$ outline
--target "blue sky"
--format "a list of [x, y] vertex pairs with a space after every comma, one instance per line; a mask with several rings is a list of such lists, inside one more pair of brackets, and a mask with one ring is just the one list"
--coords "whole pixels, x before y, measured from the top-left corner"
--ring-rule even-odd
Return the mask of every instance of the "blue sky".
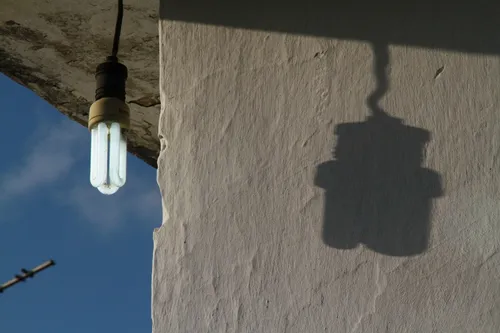
[[56, 333], [121, 332], [151, 332], [150, 304], [151, 286], [152, 240], [153, 228], [161, 226], [161, 200], [156, 180], [156, 170], [129, 154], [127, 184], [114, 195], [105, 197], [89, 184], [90, 135], [86, 128], [71, 121], [29, 90], [0, 75], [0, 283], [4, 283], [24, 268], [30, 269], [51, 258], [58, 264], [25, 283], [19, 284], [0, 294], [0, 332], [18, 333], [45, 332]]

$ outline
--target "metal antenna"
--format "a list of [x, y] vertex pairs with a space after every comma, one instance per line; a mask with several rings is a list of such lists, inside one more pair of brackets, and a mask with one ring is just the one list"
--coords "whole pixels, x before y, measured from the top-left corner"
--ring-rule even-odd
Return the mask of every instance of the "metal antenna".
[[0, 286], [0, 293], [2, 293], [7, 289], [15, 285], [20, 282], [25, 282], [28, 278], [32, 278], [38, 273], [50, 267], [55, 265], [55, 263], [52, 259], [38, 266], [31, 270], [21, 269], [22, 274], [18, 275], [16, 274], [14, 278], [5, 283], [1, 285]]

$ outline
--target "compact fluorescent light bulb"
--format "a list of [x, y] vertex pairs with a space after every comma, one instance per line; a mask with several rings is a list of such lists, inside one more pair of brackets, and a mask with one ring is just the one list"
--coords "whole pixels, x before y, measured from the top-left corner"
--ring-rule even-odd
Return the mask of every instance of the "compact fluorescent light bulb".
[[120, 124], [116, 122], [100, 122], [91, 129], [91, 160], [90, 181], [93, 187], [95, 187], [102, 193], [108, 195], [114, 194], [117, 190], [125, 184], [126, 180], [126, 170], [127, 142], [122, 132]]
[[88, 126], [91, 136], [90, 179], [91, 185], [96, 188], [102, 193], [108, 195], [113, 194], [126, 183], [127, 153], [126, 131], [130, 126], [130, 111], [128, 106], [125, 102], [125, 83], [127, 76], [127, 70], [125, 66], [117, 62], [116, 57], [108, 57], [106, 62], [99, 65], [96, 70], [96, 100], [90, 108]]

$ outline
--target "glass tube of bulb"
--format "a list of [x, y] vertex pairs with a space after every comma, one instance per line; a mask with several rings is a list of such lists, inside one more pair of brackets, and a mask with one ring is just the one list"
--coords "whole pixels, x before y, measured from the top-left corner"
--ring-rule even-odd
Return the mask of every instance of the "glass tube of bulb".
[[91, 156], [90, 181], [93, 187], [95, 187], [102, 193], [108, 195], [114, 194], [117, 190], [125, 184], [126, 180], [126, 168], [127, 146], [126, 139], [122, 133], [120, 124], [116, 122], [107, 123], [102, 122], [91, 128]]

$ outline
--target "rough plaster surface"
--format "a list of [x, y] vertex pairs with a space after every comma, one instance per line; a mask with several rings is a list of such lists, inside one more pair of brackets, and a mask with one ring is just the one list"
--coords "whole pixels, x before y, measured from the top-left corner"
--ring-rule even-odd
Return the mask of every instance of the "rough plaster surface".
[[[95, 82], [94, 75], [95, 67], [110, 54], [117, 9], [115, 0], [97, 1], [57, 0], [26, 1], [10, 0], [2, 0], [0, 7], [0, 71], [14, 80], [32, 90], [72, 119], [86, 126], [89, 107], [94, 99]], [[159, 150], [159, 142], [157, 136], [157, 121], [159, 113], [158, 72], [158, 21], [157, 1], [151, 0], [143, 1], [126, 1], [119, 55], [120, 59], [129, 68], [129, 78], [127, 82], [127, 98], [131, 108], [131, 130], [129, 136], [129, 151], [156, 168], [156, 161]]]
[[[195, 332], [417, 332], [500, 332], [500, 323], [500, 87], [500, 61], [497, 56], [395, 46], [373, 45], [369, 43], [167, 21], [160, 25], [160, 79], [162, 108], [159, 125], [161, 147], [158, 178], [165, 208], [163, 226], [155, 232], [152, 312], [154, 333]], [[366, 119], [371, 112], [390, 114]]]

